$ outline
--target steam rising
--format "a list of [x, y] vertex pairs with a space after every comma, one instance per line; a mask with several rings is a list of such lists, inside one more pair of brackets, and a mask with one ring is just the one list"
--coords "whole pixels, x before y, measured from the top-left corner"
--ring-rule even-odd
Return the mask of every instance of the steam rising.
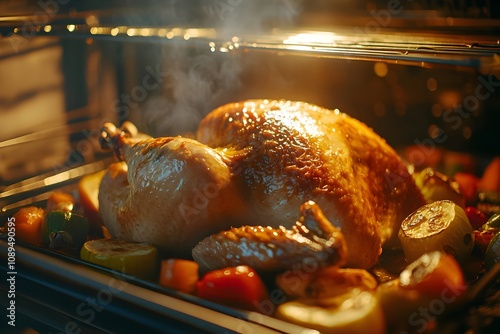
[[[223, 53], [218, 51], [210, 52], [208, 48], [198, 48], [190, 47], [188, 43], [168, 44], [162, 49], [162, 69], [164, 78], [160, 92], [149, 98], [143, 107], [142, 122], [148, 133], [154, 136], [176, 135], [194, 131], [202, 117], [219, 105], [232, 101], [231, 95], [241, 88], [240, 76], [243, 70], [250, 64], [247, 57], [236, 52]], [[255, 1], [233, 0], [211, 1], [204, 3], [202, 8], [203, 16], [200, 21], [211, 27], [215, 26], [217, 30], [217, 36], [219, 40], [229, 41], [232, 37], [258, 33], [270, 26], [282, 26], [292, 21], [299, 12], [299, 0], [261, 0]]]

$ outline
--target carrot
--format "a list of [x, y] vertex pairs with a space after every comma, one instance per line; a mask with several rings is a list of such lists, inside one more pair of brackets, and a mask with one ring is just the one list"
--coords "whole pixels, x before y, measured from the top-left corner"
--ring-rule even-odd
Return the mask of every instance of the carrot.
[[42, 224], [44, 219], [45, 213], [44, 209], [33, 206], [22, 208], [13, 215], [13, 217], [15, 220], [16, 236], [17, 240], [25, 242], [39, 246], [42, 244], [41, 233]]
[[160, 285], [180, 291], [185, 293], [194, 294], [196, 290], [196, 284], [199, 278], [198, 271], [199, 267], [197, 263], [193, 261], [181, 259], [168, 259], [166, 260], [162, 260], [160, 266], [160, 274], [159, 281]]

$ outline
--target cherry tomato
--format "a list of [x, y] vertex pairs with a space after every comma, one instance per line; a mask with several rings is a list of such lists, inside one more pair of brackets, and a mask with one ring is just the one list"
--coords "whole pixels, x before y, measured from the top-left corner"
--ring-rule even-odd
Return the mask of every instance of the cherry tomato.
[[201, 280], [197, 282], [197, 295], [201, 298], [226, 305], [254, 311], [259, 311], [259, 306], [263, 302], [269, 299], [268, 293], [267, 289], [259, 275], [250, 267], [242, 265], [243, 266], [231, 267], [211, 271], [204, 275]]
[[459, 172], [454, 175], [455, 180], [460, 186], [460, 188], [465, 198], [467, 203], [474, 203], [476, 199], [478, 188], [479, 179], [475, 175], [468, 173]]
[[476, 230], [477, 231], [474, 231], [475, 240], [475, 244], [476, 248], [480, 250], [484, 255], [490, 242], [495, 234], [494, 231], [487, 231], [489, 230], [484, 231], [480, 231]]
[[199, 278], [198, 271], [199, 267], [197, 263], [193, 261], [181, 259], [168, 259], [168, 260], [161, 260], [159, 283], [163, 286], [187, 293], [194, 294], [196, 290], [196, 285]]
[[480, 229], [488, 220], [484, 214], [481, 211], [474, 207], [470, 206], [467, 206], [465, 210], [467, 216], [469, 220], [469, 221], [474, 229]]

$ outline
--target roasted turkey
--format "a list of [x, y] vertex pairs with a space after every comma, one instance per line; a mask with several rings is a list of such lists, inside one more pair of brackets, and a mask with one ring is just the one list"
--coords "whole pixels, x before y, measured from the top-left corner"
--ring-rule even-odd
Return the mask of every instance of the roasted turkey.
[[249, 100], [222, 106], [208, 114], [200, 123], [195, 140], [181, 137], [166, 137], [135, 140], [125, 132], [108, 129], [102, 133], [123, 160], [111, 165], [101, 183], [99, 194], [99, 206], [105, 225], [115, 238], [151, 243], [170, 256], [189, 257], [194, 246], [209, 235], [244, 225], [291, 229], [299, 217], [299, 209], [304, 202], [313, 201], [320, 207], [327, 219], [343, 232], [348, 249], [347, 266], [367, 268], [375, 264], [384, 245], [397, 246], [397, 235], [401, 222], [406, 216], [425, 203], [411, 176], [397, 154], [386, 142], [363, 123], [337, 110], [329, 110], [304, 102], [257, 100]]

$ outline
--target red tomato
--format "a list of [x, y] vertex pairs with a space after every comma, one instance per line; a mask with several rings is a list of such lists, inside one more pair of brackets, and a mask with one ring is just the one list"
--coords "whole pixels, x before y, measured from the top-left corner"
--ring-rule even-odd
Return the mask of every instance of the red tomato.
[[460, 186], [460, 188], [465, 198], [467, 203], [475, 203], [478, 188], [479, 180], [475, 175], [468, 173], [459, 172], [454, 175], [455, 180]]
[[485, 254], [488, 246], [495, 234], [495, 231], [482, 231], [476, 230], [475, 232], [474, 230], [475, 242], [475, 246], [484, 254]]
[[469, 221], [474, 229], [481, 229], [481, 228], [488, 220], [484, 214], [481, 211], [474, 207], [470, 206], [467, 206], [465, 210], [467, 216], [469, 220]]
[[203, 276], [201, 280], [197, 282], [197, 293], [199, 297], [215, 302], [230, 306], [241, 308], [254, 311], [259, 311], [259, 305], [264, 301], [269, 299], [268, 293], [267, 289], [262, 280], [251, 267], [243, 266], [230, 267], [209, 272]]

